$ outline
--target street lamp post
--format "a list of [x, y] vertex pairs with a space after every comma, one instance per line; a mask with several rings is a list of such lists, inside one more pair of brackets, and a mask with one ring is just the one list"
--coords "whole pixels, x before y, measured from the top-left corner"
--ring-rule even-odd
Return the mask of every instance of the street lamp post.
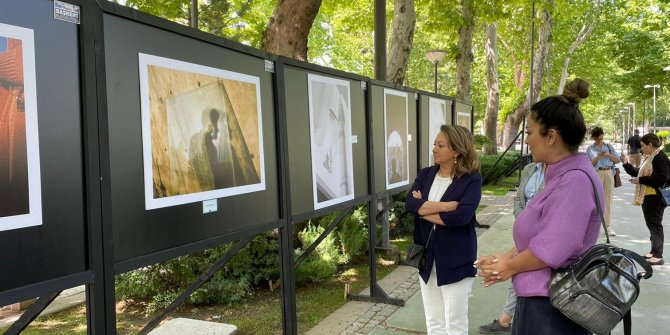
[[433, 50], [426, 52], [426, 56], [428, 60], [432, 62], [434, 65], [434, 92], [437, 93], [438, 85], [437, 87], [438, 75], [438, 63], [442, 61], [446, 56], [447, 52], [443, 50]]
[[632, 106], [632, 124], [633, 130], [637, 129], [636, 126], [636, 111], [635, 104], [634, 102], [630, 102], [629, 105]]
[[[659, 84], [655, 84], [653, 85], [645, 85], [644, 88], [653, 88], [653, 132], [655, 135], [656, 131], [656, 89], [661, 87], [660, 86]], [[670, 67], [668, 67], [669, 69], [670, 71]]]
[[[626, 124], [626, 116], [624, 115], [621, 119], [621, 137], [622, 137], [621, 141], [623, 144], [624, 139], [628, 139], [628, 127]], [[626, 112], [626, 111], [622, 109], [622, 110], [619, 111], [619, 114], [622, 114]]]
[[627, 119], [624, 119], [623, 118], [622, 123], [624, 123], [624, 120], [626, 120], [625, 124], [624, 135], [625, 139], [627, 140], [630, 136], [630, 108], [629, 106], [625, 106], [624, 109], [621, 110], [620, 113], [627, 113]]

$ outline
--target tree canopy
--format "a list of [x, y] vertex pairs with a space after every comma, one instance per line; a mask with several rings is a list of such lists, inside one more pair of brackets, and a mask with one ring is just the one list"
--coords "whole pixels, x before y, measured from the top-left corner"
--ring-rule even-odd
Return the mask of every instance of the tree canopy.
[[[480, 127], [487, 105], [486, 65], [486, 26], [496, 23], [499, 91], [498, 132], [507, 118], [525, 100], [530, 83], [531, 44], [537, 47], [538, 31], [542, 22], [541, 11], [546, 9], [551, 15], [552, 24], [549, 51], [542, 67], [540, 98], [557, 93], [563, 76], [569, 79], [579, 77], [591, 82], [591, 96], [582, 103], [582, 110], [589, 125], [600, 125], [610, 135], [620, 124], [620, 110], [631, 101], [637, 105], [636, 119], [639, 128], [644, 120], [644, 104], [651, 106], [653, 91], [644, 85], [661, 84], [657, 92], [657, 125], [670, 125], [668, 114], [670, 72], [662, 70], [670, 64], [670, 2], [663, 0], [486, 0], [474, 2], [474, 31], [471, 43], [473, 58], [470, 71], [470, 101], [474, 106], [476, 125]], [[307, 55], [310, 62], [371, 77], [374, 73], [374, 2], [367, 0], [333, 1], [323, 0], [309, 33]], [[428, 91], [433, 91], [433, 64], [424, 57], [427, 50], [442, 49], [448, 52], [447, 58], [438, 65], [438, 89], [441, 94], [455, 96], [458, 83], [456, 63], [460, 56], [458, 29], [464, 24], [461, 8], [462, 0], [414, 0], [416, 20], [410, 57], [407, 66], [405, 82], [408, 86]], [[258, 48], [268, 22], [280, 0], [199, 0], [199, 29]], [[184, 24], [189, 24], [190, 0], [116, 0], [140, 10]], [[387, 34], [391, 35], [390, 27], [394, 13], [394, 1], [387, 0]], [[535, 22], [535, 41], [531, 43], [531, 22]], [[650, 120], [651, 108], [647, 107], [646, 119]], [[533, 4], [538, 15], [532, 17]]]

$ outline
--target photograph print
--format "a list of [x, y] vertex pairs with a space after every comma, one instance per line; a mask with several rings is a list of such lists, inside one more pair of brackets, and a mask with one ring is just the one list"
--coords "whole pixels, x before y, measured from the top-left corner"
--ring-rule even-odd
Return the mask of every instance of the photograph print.
[[260, 91], [260, 79], [256, 77], [176, 60], [139, 53], [139, 60], [144, 168], [145, 176], [145, 197], [146, 209], [162, 208], [264, 190], [265, 182]]
[[308, 74], [309, 113], [310, 123], [311, 156], [314, 209], [319, 209], [349, 200], [354, 199], [353, 163], [351, 133], [350, 81], [336, 79], [312, 74]]
[[41, 183], [39, 154], [38, 131], [34, 38], [33, 30], [0, 23], [0, 231], [42, 225]]
[[447, 109], [446, 100], [429, 97], [429, 112], [428, 123], [429, 127], [428, 134], [428, 145], [427, 166], [433, 165], [433, 145], [436, 138], [440, 131], [440, 126], [447, 124]]
[[457, 120], [456, 124], [462, 126], [471, 131], [472, 131], [471, 126], [471, 113], [467, 112], [457, 112]]
[[404, 92], [384, 88], [384, 95], [385, 146], [386, 172], [386, 190], [409, 184], [409, 168], [408, 123], [408, 94]]

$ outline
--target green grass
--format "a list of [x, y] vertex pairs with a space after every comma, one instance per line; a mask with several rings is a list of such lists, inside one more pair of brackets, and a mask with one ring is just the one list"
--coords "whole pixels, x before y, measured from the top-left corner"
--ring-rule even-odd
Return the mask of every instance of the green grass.
[[[282, 334], [281, 305], [281, 290], [270, 291], [265, 287], [255, 289], [244, 302], [228, 306], [198, 306], [184, 305], [168, 317], [172, 318], [181, 317], [232, 324], [237, 326], [239, 335], [267, 335]], [[345, 283], [351, 284], [350, 293], [357, 293], [369, 286], [369, 271], [366, 257], [358, 264], [342, 270], [327, 282], [300, 286], [296, 290], [298, 331], [302, 334], [312, 328], [327, 316], [345, 304], [344, 291]], [[78, 306], [49, 316], [37, 318], [22, 334], [33, 335], [49, 334], [58, 335], [87, 334], [85, 306]], [[117, 306], [117, 334], [135, 334], [151, 319], [144, 314], [144, 304], [140, 302], [131, 303], [119, 302]], [[376, 276], [378, 281], [397, 267], [393, 259], [388, 259], [382, 255], [378, 255]], [[407, 241], [401, 241], [397, 244], [401, 251], [406, 249]], [[5, 329], [0, 328], [0, 333], [4, 333]]]
[[515, 173], [511, 176], [502, 178], [497, 184], [491, 184], [482, 186], [482, 193], [488, 195], [495, 195], [499, 196], [507, 194], [510, 190], [515, 188], [518, 184], [519, 179], [518, 174], [519, 173]]

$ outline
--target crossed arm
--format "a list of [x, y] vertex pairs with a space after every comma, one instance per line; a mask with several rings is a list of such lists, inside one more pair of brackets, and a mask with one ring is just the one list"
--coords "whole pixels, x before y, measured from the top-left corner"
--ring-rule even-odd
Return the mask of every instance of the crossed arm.
[[[438, 213], [445, 212], [454, 211], [458, 206], [458, 201], [439, 202], [431, 201], [427, 201], [419, 208], [418, 213], [423, 219], [435, 224], [445, 225]], [[415, 189], [412, 193], [412, 197], [416, 199], [421, 199], [422, 195], [421, 191]]]

